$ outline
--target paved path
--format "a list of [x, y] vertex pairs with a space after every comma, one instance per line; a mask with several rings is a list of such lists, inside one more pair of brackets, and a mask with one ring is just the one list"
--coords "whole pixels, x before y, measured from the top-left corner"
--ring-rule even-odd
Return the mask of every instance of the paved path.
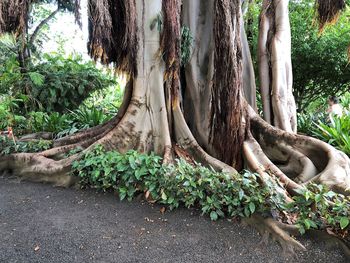
[[88, 190], [82, 190], [55, 188], [49, 185], [38, 184], [27, 182], [19, 182], [13, 179], [0, 178], [0, 262], [18, 262], [22, 263], [33, 262], [167, 262], [294, 262], [346, 262], [339, 250], [325, 247], [324, 243], [317, 243], [309, 241], [302, 241], [310, 251], [298, 255], [298, 259], [287, 259], [283, 257], [278, 245], [271, 241], [268, 246], [259, 246], [260, 237], [254, 229], [224, 220], [213, 222], [195, 210], [180, 209], [161, 215], [159, 206], [151, 206], [143, 201], [121, 202], [111, 193], [103, 194]]

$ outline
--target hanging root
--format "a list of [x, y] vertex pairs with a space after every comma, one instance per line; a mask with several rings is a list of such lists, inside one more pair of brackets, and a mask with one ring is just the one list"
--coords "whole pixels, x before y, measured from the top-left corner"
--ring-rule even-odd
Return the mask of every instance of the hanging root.
[[90, 56], [96, 60], [100, 59], [102, 63], [107, 65], [113, 62], [117, 71], [130, 73], [129, 74], [133, 77], [137, 76], [137, 63], [138, 45], [137, 32], [138, 34], [137, 21], [136, 4], [135, 0], [119, 0], [113, 1], [103, 0], [95, 1], [89, 0], [89, 34], [88, 49]]
[[319, 24], [319, 32], [322, 33], [324, 29], [327, 25], [331, 25], [335, 24], [338, 20], [341, 13], [346, 7], [346, 4], [344, 0], [316, 0], [315, 3], [316, 14], [316, 18]]
[[22, 34], [26, 29], [26, 18], [28, 14], [29, 9], [30, 1], [26, 0], [18, 0], [4, 1], [2, 0], [0, 4], [0, 34], [7, 33], [14, 33], [18, 35]]
[[214, 5], [215, 14], [214, 19], [214, 41], [215, 45], [214, 52], [214, 72], [212, 88], [212, 94], [210, 127], [210, 140], [216, 152], [219, 159], [228, 164], [232, 165], [238, 170], [242, 169], [242, 163], [241, 148], [245, 135], [245, 131], [241, 129], [244, 113], [242, 87], [242, 49], [240, 37], [240, 0], [229, 1], [227, 0], [217, 0]]

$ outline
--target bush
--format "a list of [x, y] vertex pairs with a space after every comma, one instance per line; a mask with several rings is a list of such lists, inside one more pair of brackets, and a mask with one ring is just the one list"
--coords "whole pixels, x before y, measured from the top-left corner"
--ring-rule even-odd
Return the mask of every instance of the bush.
[[2, 97], [0, 95], [0, 131], [5, 130], [9, 127], [17, 127], [21, 130], [25, 127], [26, 123], [26, 119], [24, 116], [14, 113], [17, 111], [15, 110], [19, 108], [19, 103], [21, 103], [24, 101], [21, 99], [17, 99], [10, 96], [6, 96]]
[[106, 151], [99, 145], [95, 149], [85, 154], [82, 160], [73, 163], [73, 174], [80, 177], [81, 186], [89, 186], [103, 191], [112, 190], [117, 191], [121, 200], [125, 199], [132, 200], [136, 194], [143, 193], [148, 200], [162, 204], [168, 205], [171, 210], [182, 204], [188, 207], [199, 206], [204, 214], [208, 214], [213, 221], [221, 217], [227, 216], [232, 217], [248, 217], [255, 213], [277, 216], [281, 221], [296, 224], [302, 234], [310, 228], [321, 229], [327, 229], [344, 238], [349, 228], [350, 199], [342, 195], [329, 191], [325, 186], [312, 184], [299, 191], [299, 195], [294, 197], [292, 202], [287, 203], [278, 191], [278, 181], [273, 177], [265, 184], [261, 184], [261, 176], [246, 171], [241, 174], [228, 174], [216, 171], [198, 164], [192, 165], [181, 159], [170, 165], [163, 165], [160, 157], [153, 154], [148, 155], [130, 151], [124, 154], [113, 151]]
[[[54, 136], [61, 137], [77, 132], [79, 130], [90, 128], [106, 122], [116, 115], [118, 109], [116, 105], [120, 105], [120, 101], [116, 100], [114, 104], [110, 105], [108, 101], [100, 101], [97, 107], [90, 103], [90, 100], [82, 105], [76, 110], [65, 113], [51, 112], [33, 111], [23, 115], [19, 114], [16, 109], [20, 108], [19, 103], [24, 103], [24, 100], [20, 99], [15, 99], [9, 96], [4, 96], [2, 99], [0, 96], [0, 131], [5, 130], [9, 127], [12, 127], [16, 136], [18, 136], [29, 133], [44, 132], [50, 132], [54, 134]], [[86, 104], [90, 104], [92, 106], [87, 106]]]
[[67, 109], [74, 110], [87, 98], [92, 91], [100, 90], [109, 86], [117, 84], [115, 80], [107, 75], [98, 70], [92, 62], [84, 63], [80, 57], [71, 57], [65, 58], [60, 55], [51, 56], [53, 55], [43, 55], [43, 61], [31, 69], [35, 77], [28, 74], [32, 85], [30, 96], [38, 102], [39, 109], [43, 108], [47, 111], [63, 112]]
[[61, 55], [54, 55], [44, 54], [38, 64], [31, 64], [24, 70], [20, 68], [18, 61], [14, 58], [5, 61], [3, 65], [0, 65], [0, 94], [9, 95], [15, 98], [21, 97], [25, 97], [26, 101], [22, 103], [20, 108], [15, 109], [17, 114], [19, 113], [23, 114], [30, 111], [41, 111], [50, 112], [54, 111], [62, 113], [68, 110], [66, 109], [74, 110], [89, 96], [91, 92], [112, 86], [117, 84], [114, 78], [99, 71], [92, 62], [83, 62], [82, 58], [77, 56], [72, 56], [65, 58]]
[[350, 156], [350, 115], [345, 115], [341, 117], [334, 116], [331, 121], [331, 123], [327, 123], [320, 121], [316, 124], [317, 129], [313, 129], [313, 135], [318, 138], [334, 146], [345, 153]]
[[24, 142], [18, 141], [16, 142], [12, 139], [4, 136], [0, 136], [0, 156], [2, 155], [6, 155], [14, 153], [19, 153], [23, 152], [30, 153], [39, 152], [45, 150], [46, 150], [52, 147], [52, 141], [46, 140], [37, 140], [28, 142]]
[[[285, 209], [299, 215], [297, 225], [302, 233], [311, 228], [320, 228], [327, 224], [331, 225], [337, 230], [344, 230], [348, 225], [347, 217], [349, 213], [349, 201], [345, 197], [326, 190], [323, 186], [311, 185], [309, 189], [304, 189], [300, 192], [300, 196], [295, 197], [293, 202], [287, 205], [281, 197], [276, 194], [276, 186], [272, 183], [266, 187], [258, 183], [259, 176], [246, 172], [241, 175], [230, 175], [217, 172], [199, 165], [193, 166], [182, 160], [177, 160], [176, 165], [161, 165], [161, 158], [152, 154], [146, 155], [131, 151], [123, 155], [116, 152], [105, 152], [99, 147], [86, 155], [83, 160], [74, 164], [75, 173], [81, 178], [82, 185], [89, 185], [102, 190], [114, 189], [118, 191], [121, 199], [127, 198], [131, 200], [137, 192], [145, 192], [145, 196], [168, 206], [172, 209], [182, 204], [188, 207], [199, 205], [204, 213], [210, 215], [211, 219], [215, 220], [226, 215], [245, 217], [257, 212], [266, 214], [275, 209]], [[335, 206], [331, 207], [329, 201], [335, 202]], [[315, 203], [319, 209], [314, 209]]]
[[287, 205], [288, 210], [292, 213], [298, 213], [298, 218], [296, 222], [300, 232], [303, 234], [307, 230], [311, 228], [317, 229], [326, 227], [331, 227], [333, 232], [334, 231], [345, 235], [345, 229], [349, 227], [350, 209], [350, 199], [340, 194], [337, 194], [331, 191], [322, 185], [310, 184], [307, 188], [303, 188], [299, 193], [299, 195], [293, 197], [294, 202]]
[[82, 185], [104, 190], [114, 189], [119, 193], [120, 199], [126, 198], [130, 201], [138, 192], [145, 192], [147, 198], [169, 206], [171, 210], [183, 204], [187, 207], [199, 205], [203, 213], [208, 214], [214, 220], [225, 215], [232, 216], [249, 216], [255, 212], [264, 213], [269, 213], [270, 209], [278, 206], [282, 197], [272, 190], [276, 186], [272, 183], [262, 188], [258, 182], [259, 175], [246, 172], [242, 175], [231, 175], [217, 172], [212, 169], [204, 167], [198, 164], [193, 166], [183, 160], [178, 160], [172, 165], [162, 165], [161, 158], [153, 154], [149, 155], [140, 154], [135, 151], [130, 151], [125, 154], [121, 154], [113, 151], [105, 152], [102, 147], [98, 147], [86, 154], [82, 160], [73, 164], [74, 174], [80, 177]]

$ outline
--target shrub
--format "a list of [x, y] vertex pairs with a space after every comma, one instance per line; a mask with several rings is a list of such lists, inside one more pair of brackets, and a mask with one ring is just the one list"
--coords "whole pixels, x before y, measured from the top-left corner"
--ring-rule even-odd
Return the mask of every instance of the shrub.
[[72, 56], [65, 58], [61, 55], [54, 55], [44, 54], [38, 64], [29, 64], [25, 71], [21, 69], [16, 59], [10, 59], [0, 66], [0, 94], [11, 95], [15, 97], [23, 96], [27, 97], [27, 101], [21, 105], [22, 107], [16, 109], [16, 113], [22, 113], [41, 110], [47, 112], [55, 111], [58, 112], [63, 112], [68, 109], [73, 110], [77, 108], [87, 98], [91, 92], [105, 88], [117, 84], [113, 77], [103, 73], [94, 66], [93, 62], [83, 62], [82, 58], [77, 56]]
[[319, 121], [316, 125], [317, 129], [314, 129], [313, 132], [314, 136], [334, 146], [348, 155], [350, 155], [350, 115], [345, 115], [341, 117], [334, 116], [329, 124]]
[[5, 97], [0, 97], [0, 131], [7, 129], [7, 127], [13, 127], [15, 126], [22, 130], [25, 125], [26, 119], [24, 116], [15, 113], [16, 109], [20, 108], [19, 107], [19, 103], [23, 102], [23, 100], [22, 99], [14, 98], [11, 96], [7, 96]]
[[170, 165], [163, 165], [161, 157], [152, 154], [148, 155], [130, 151], [124, 154], [113, 151], [104, 151], [103, 146], [99, 146], [84, 155], [83, 159], [73, 164], [73, 174], [79, 177], [82, 187], [89, 186], [103, 191], [112, 190], [117, 191], [121, 200], [126, 199], [131, 200], [136, 194], [143, 193], [148, 200], [162, 204], [168, 205], [171, 210], [182, 204], [188, 207], [199, 206], [204, 214], [208, 214], [213, 221], [221, 217], [227, 216], [232, 217], [248, 217], [255, 213], [277, 216], [282, 221], [296, 224], [302, 234], [310, 228], [321, 229], [326, 229], [335, 233], [340, 236], [345, 236], [349, 228], [350, 204], [350, 199], [342, 195], [329, 191], [325, 186], [312, 184], [300, 190], [298, 196], [293, 197], [293, 201], [286, 203], [283, 197], [278, 190], [278, 181], [273, 177], [263, 185], [260, 176], [246, 171], [241, 174], [228, 174], [216, 171], [211, 168], [207, 168], [199, 164], [192, 165], [181, 159]]
[[89, 95], [93, 91], [102, 89], [112, 85], [116, 85], [116, 82], [112, 78], [98, 70], [92, 62], [84, 63], [81, 57], [72, 57], [65, 58], [60, 55], [43, 55], [44, 60], [40, 63], [32, 68], [34, 75], [39, 81], [35, 82], [33, 77], [29, 75], [32, 86], [30, 97], [31, 96], [38, 102], [38, 106], [45, 109], [45, 111], [53, 111], [62, 112], [68, 109], [72, 110], [78, 108], [79, 106]]
[[130, 201], [138, 192], [144, 192], [149, 199], [168, 205], [170, 209], [177, 208], [181, 203], [188, 207], [199, 205], [203, 213], [208, 214], [214, 220], [225, 215], [232, 216], [249, 216], [255, 212], [266, 213], [278, 206], [283, 198], [271, 190], [276, 186], [272, 183], [263, 187], [258, 183], [259, 175], [246, 172], [241, 175], [231, 175], [217, 172], [210, 168], [203, 167], [199, 163], [194, 166], [183, 160], [177, 160], [175, 164], [169, 165], [162, 165], [161, 158], [153, 154], [148, 155], [140, 154], [135, 151], [130, 151], [125, 154], [121, 154], [113, 151], [105, 152], [102, 147], [98, 147], [86, 154], [82, 160], [73, 164], [74, 174], [80, 177], [81, 183], [84, 187], [88, 185], [98, 189], [106, 190], [113, 189], [119, 193], [120, 199], [126, 198]]
[[23, 152], [30, 153], [39, 152], [45, 150], [46, 150], [52, 147], [52, 141], [46, 140], [37, 140], [33, 141], [25, 142], [18, 141], [16, 142], [10, 138], [4, 136], [0, 136], [0, 156], [2, 155], [6, 155], [14, 153], [19, 153]]
[[298, 213], [298, 218], [296, 223], [299, 228], [299, 231], [303, 234], [307, 230], [311, 228], [318, 229], [326, 227], [331, 227], [332, 231], [339, 232], [337, 233], [345, 234], [345, 229], [349, 227], [350, 209], [350, 198], [343, 195], [332, 192], [322, 185], [311, 184], [299, 191], [299, 195], [293, 197], [294, 202], [287, 205], [289, 212], [294, 213]]

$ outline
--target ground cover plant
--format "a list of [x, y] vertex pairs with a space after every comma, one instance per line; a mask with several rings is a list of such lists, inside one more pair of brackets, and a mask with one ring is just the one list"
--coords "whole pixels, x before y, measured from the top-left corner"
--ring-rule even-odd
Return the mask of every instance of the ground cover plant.
[[182, 159], [177, 159], [173, 164], [163, 164], [162, 158], [152, 153], [148, 155], [131, 150], [124, 154], [114, 151], [105, 151], [102, 146], [96, 146], [93, 150], [85, 154], [83, 158], [73, 164], [73, 175], [79, 177], [81, 187], [90, 187], [103, 191], [113, 190], [117, 192], [121, 200], [126, 199], [131, 200], [141, 193], [149, 201], [166, 205], [171, 210], [181, 205], [200, 208], [203, 214], [208, 214], [213, 221], [225, 217], [234, 218], [249, 217], [256, 213], [267, 217], [273, 214], [280, 222], [293, 221], [302, 235], [309, 229], [325, 229], [335, 235], [346, 237], [349, 230], [350, 204], [350, 198], [328, 190], [324, 185], [311, 184], [299, 190], [299, 194], [291, 200], [286, 200], [284, 195], [278, 192], [281, 187], [280, 183], [273, 180], [266, 181], [262, 186], [260, 182], [264, 179], [258, 174], [247, 171], [235, 174], [230, 174], [216, 171], [212, 168], [208, 168], [196, 163], [190, 163]]

